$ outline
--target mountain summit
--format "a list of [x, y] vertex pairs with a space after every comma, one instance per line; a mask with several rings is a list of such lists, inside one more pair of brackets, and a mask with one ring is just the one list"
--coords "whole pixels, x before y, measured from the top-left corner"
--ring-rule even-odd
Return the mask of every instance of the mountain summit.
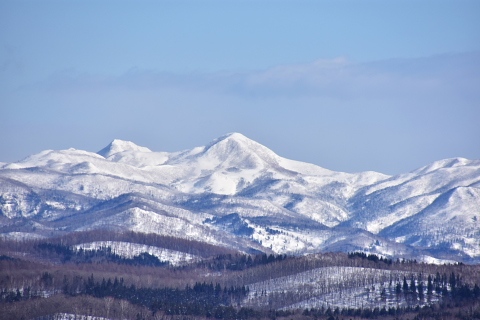
[[5, 164], [0, 170], [0, 218], [3, 237], [44, 237], [82, 230], [99, 229], [129, 230], [175, 236], [200, 241], [246, 252], [255, 252], [300, 254], [324, 251], [361, 251], [393, 257], [442, 262], [449, 261], [480, 262], [480, 161], [460, 158], [441, 160], [407, 173], [391, 176], [375, 172], [347, 173], [332, 171], [315, 165], [287, 159], [239, 133], [229, 133], [203, 146], [178, 152], [155, 152], [129, 141], [115, 140], [97, 153], [73, 149], [56, 151], [46, 150], [15, 163]]
[[145, 147], [143, 147], [139, 146], [132, 142], [115, 139], [107, 146], [98, 152], [96, 153], [106, 158], [110, 157], [110, 156], [120, 152], [126, 151], [143, 152], [151, 152], [151, 150]]

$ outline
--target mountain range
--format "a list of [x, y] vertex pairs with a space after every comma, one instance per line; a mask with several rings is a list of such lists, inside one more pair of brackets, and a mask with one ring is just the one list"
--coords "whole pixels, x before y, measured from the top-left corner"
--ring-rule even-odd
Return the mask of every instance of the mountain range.
[[0, 234], [7, 238], [41, 238], [94, 229], [124, 230], [165, 235], [199, 241], [249, 253], [261, 252], [298, 255], [330, 251], [360, 251], [388, 257], [438, 263], [458, 261], [468, 263], [480, 263], [480, 160], [456, 158], [437, 161], [408, 173], [390, 176], [375, 172], [347, 173], [333, 171], [311, 164], [283, 158], [264, 146], [238, 133], [231, 133], [216, 139], [205, 146], [174, 153], [156, 152], [127, 141], [115, 140], [97, 153], [73, 149], [56, 151], [46, 150], [17, 162], [0, 164]]

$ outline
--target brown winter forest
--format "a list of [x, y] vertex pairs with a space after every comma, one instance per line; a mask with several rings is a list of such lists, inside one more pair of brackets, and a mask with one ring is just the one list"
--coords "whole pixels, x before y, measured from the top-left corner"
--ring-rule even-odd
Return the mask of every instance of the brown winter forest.
[[[250, 255], [199, 242], [150, 234], [99, 230], [69, 234], [58, 238], [19, 241], [0, 240], [0, 319], [65, 319], [69, 314], [77, 319], [85, 319], [90, 316], [106, 319], [331, 319], [480, 319], [480, 266], [460, 264], [437, 265], [388, 259], [362, 253], [328, 253], [296, 257], [260, 254]], [[92, 250], [75, 249], [74, 245], [105, 240], [127, 242], [168, 249], [198, 257], [192, 261], [172, 265], [146, 252], [130, 257], [124, 257], [107, 248]]]

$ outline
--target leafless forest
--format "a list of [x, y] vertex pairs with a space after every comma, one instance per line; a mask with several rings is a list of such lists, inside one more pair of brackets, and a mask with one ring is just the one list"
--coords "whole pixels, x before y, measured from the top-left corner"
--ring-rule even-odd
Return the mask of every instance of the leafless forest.
[[[438, 265], [388, 259], [362, 253], [328, 253], [295, 257], [283, 255], [249, 255], [204, 243], [150, 234], [104, 231], [79, 232], [51, 239], [17, 241], [0, 240], [0, 319], [116, 319], [324, 319], [480, 319], [480, 266], [460, 264]], [[163, 248], [196, 256], [195, 260], [174, 266], [146, 252], [127, 258], [108, 248], [92, 250], [76, 249], [76, 245], [104, 240], [129, 242]]]

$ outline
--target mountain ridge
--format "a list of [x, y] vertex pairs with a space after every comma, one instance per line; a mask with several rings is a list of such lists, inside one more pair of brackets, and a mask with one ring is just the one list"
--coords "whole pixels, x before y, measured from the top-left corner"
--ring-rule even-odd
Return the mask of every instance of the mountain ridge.
[[[129, 141], [114, 140], [97, 153], [73, 149], [43, 151], [16, 162], [4, 164], [0, 169], [0, 215], [3, 221], [0, 232], [4, 237], [19, 236], [18, 232], [26, 236], [45, 237], [81, 230], [113, 228], [179, 236], [249, 252], [256, 251], [299, 254], [328, 250], [349, 251], [353, 249], [393, 257], [413, 258], [427, 255], [432, 259], [471, 262], [480, 261], [480, 161], [457, 158], [440, 160], [406, 173], [390, 176], [371, 171], [356, 173], [335, 172], [312, 164], [283, 158], [264, 146], [239, 133], [230, 133], [213, 140], [205, 146], [177, 152], [156, 152]], [[225, 216], [236, 217], [235, 224], [248, 231], [237, 235], [234, 227], [226, 227], [222, 221]], [[127, 206], [117, 203], [117, 209], [105, 209], [123, 196], [134, 195]]]

